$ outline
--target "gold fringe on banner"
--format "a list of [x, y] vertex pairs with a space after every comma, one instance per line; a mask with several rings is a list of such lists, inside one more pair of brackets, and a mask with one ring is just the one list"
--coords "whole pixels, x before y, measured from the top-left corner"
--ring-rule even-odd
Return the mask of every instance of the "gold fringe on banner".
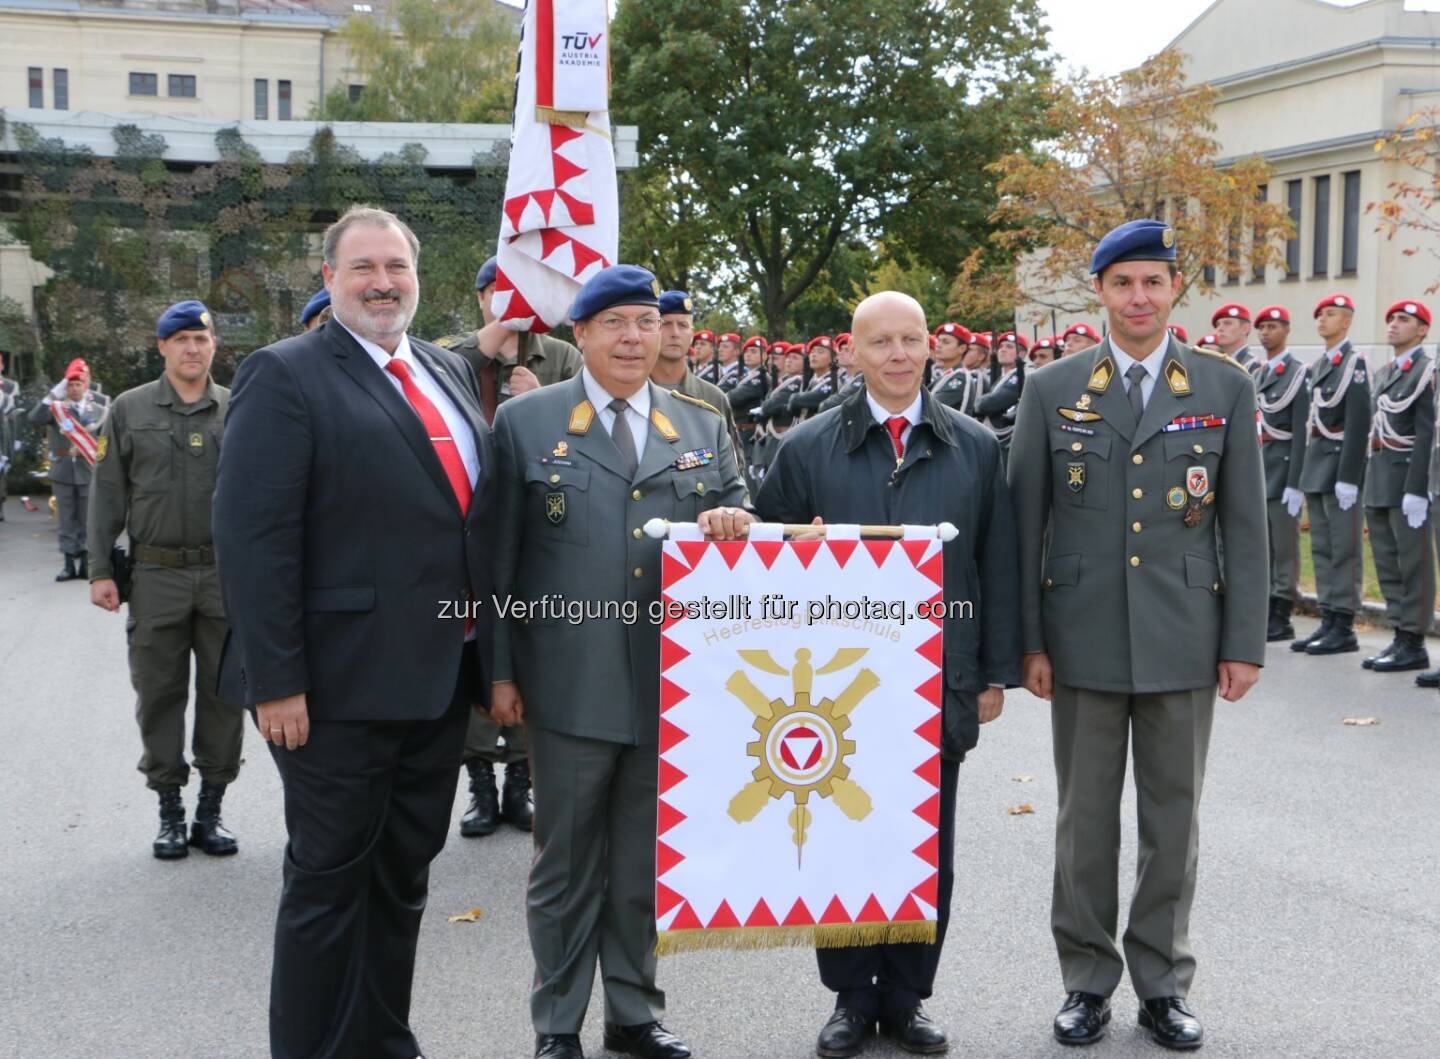
[[894, 923], [832, 924], [828, 925], [720, 928], [704, 930], [660, 931], [657, 938], [656, 955], [663, 956], [713, 949], [754, 950], [788, 947], [828, 948], [905, 943], [935, 943], [938, 924], [934, 921], [907, 921]]
[[536, 121], [543, 124], [560, 125], [591, 132], [610, 140], [610, 134], [588, 122], [589, 112], [558, 110], [550, 107], [536, 106], [535, 111]]

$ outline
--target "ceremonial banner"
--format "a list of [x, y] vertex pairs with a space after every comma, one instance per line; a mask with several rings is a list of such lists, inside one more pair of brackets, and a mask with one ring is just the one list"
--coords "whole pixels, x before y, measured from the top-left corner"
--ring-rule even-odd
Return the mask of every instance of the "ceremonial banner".
[[660, 954], [710, 947], [837, 946], [934, 940], [936, 927], [942, 676], [942, 625], [927, 612], [942, 605], [942, 546], [929, 529], [929, 539], [877, 540], [834, 539], [846, 530], [832, 526], [827, 541], [756, 540], [733, 542], [670, 540], [663, 545], [660, 745], [656, 896]]
[[618, 254], [618, 190], [608, 114], [608, 13], [606, 0], [528, 0], [523, 19], [511, 151], [499, 241], [494, 308], [500, 320], [512, 330], [544, 332], [565, 321], [577, 290], [593, 273], [614, 263]]
[[50, 406], [51, 412], [59, 430], [64, 434], [78, 453], [89, 465], [94, 466], [98, 459], [97, 442], [83, 425], [66, 410], [61, 401], [53, 401]]

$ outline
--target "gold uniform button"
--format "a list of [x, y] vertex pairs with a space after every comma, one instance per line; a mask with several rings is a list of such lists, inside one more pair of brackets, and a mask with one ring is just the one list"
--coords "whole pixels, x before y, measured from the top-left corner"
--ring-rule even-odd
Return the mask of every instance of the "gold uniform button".
[[632, 500], [637, 501], [641, 500], [642, 494], [640, 490], [636, 489], [631, 493]]
[[1196, 443], [1192, 445], [1193, 451], [1197, 454], [1202, 454], [1204, 451], [1203, 445]]
[[1139, 465], [1144, 463], [1144, 456], [1139, 453], [1132, 454], [1132, 464]]
[[1071, 451], [1078, 452], [1082, 450], [1082, 443], [1076, 441], [1071, 444]]
[[632, 530], [632, 537], [638, 540], [642, 538], [643, 532], [641, 528], [638, 527]]
[[1140, 533], [1142, 530], [1142, 522], [1136, 521], [1132, 523], [1131, 530], [1135, 533]]
[[705, 490], [705, 484], [702, 482], [697, 482], [696, 485], [695, 490], [697, 494], [704, 494]]
[[1220, 585], [1219, 582], [1213, 582], [1212, 585], [1212, 591], [1217, 593], [1220, 589]]
[[1132, 490], [1132, 497], [1136, 499], [1141, 499], [1143, 496], [1143, 489], [1137, 487]]
[[642, 568], [636, 567], [632, 572], [632, 576], [636, 579], [640, 579], [644, 576], [644, 572]]
[[1141, 560], [1139, 556], [1132, 556], [1129, 561], [1132, 567], [1137, 567], [1141, 564]]
[[552, 474], [549, 479], [552, 484], [560, 482], [560, 475], [556, 474]]

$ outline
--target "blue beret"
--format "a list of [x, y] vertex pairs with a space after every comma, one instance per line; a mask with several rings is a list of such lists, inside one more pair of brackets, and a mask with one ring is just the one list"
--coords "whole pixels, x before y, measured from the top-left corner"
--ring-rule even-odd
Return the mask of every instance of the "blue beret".
[[633, 265], [617, 264], [599, 271], [581, 287], [571, 307], [569, 315], [572, 321], [586, 320], [604, 310], [618, 306], [637, 305], [659, 308], [660, 287], [654, 275], [646, 269]]
[[329, 291], [322, 288], [319, 292], [312, 296], [305, 306], [300, 316], [300, 324], [303, 328], [312, 319], [332, 303]]
[[663, 292], [659, 298], [659, 311], [661, 315], [678, 314], [689, 314], [693, 312], [693, 303], [686, 292], [679, 290], [669, 290]]
[[497, 275], [497, 261], [496, 257], [490, 257], [477, 272], [474, 288], [478, 291], [495, 284]]
[[1098, 275], [1111, 264], [1135, 260], [1173, 262], [1177, 260], [1174, 230], [1162, 221], [1150, 219], [1140, 219], [1120, 225], [1103, 237], [1093, 253], [1090, 269], [1091, 275]]
[[156, 337], [164, 340], [180, 330], [209, 329], [212, 325], [211, 315], [203, 303], [197, 300], [187, 300], [172, 305], [160, 316], [156, 328]]

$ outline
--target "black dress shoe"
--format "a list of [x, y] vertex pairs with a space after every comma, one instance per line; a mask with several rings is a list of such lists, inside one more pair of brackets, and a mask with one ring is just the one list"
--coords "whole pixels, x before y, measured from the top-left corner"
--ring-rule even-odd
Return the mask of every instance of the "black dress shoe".
[[493, 768], [489, 762], [476, 761], [467, 763], [466, 767], [470, 777], [471, 800], [460, 824], [460, 834], [464, 837], [481, 837], [491, 835], [499, 827], [500, 817], [498, 793]]
[[1319, 640], [1329, 633], [1333, 625], [1334, 617], [1331, 611], [1325, 609], [1322, 613], [1322, 619], [1320, 625], [1307, 636], [1297, 639], [1290, 643], [1290, 650], [1299, 653], [1305, 653], [1307, 648], [1310, 644]]
[[1318, 656], [1354, 652], [1359, 650], [1358, 640], [1353, 630], [1354, 615], [1334, 613], [1330, 630], [1321, 638], [1308, 644], [1305, 649], [1305, 654]]
[[1188, 1009], [1184, 998], [1172, 997], [1145, 1000], [1138, 1014], [1139, 1025], [1148, 1031], [1153, 1041], [1165, 1047], [1178, 1050], [1188, 1050], [1201, 1047], [1203, 1039], [1203, 1030], [1199, 1021]]
[[221, 807], [226, 785], [202, 780], [199, 796], [192, 824], [189, 844], [212, 856], [223, 856], [238, 852], [238, 845], [234, 836], [223, 825], [221, 818]]
[[1429, 665], [1429, 658], [1423, 635], [1417, 633], [1399, 632], [1396, 639], [1397, 646], [1384, 657], [1376, 660], [1371, 668], [1377, 672], [1394, 672], [1426, 669]]
[[179, 787], [159, 789], [159, 807], [160, 829], [152, 845], [153, 855], [158, 859], [180, 859], [188, 855], [185, 825], [185, 811]]
[[948, 1051], [948, 1039], [943, 1029], [931, 1019], [921, 1006], [886, 1016], [881, 1021], [881, 1030], [897, 1043], [902, 1050], [915, 1054], [938, 1054]]
[[537, 1034], [536, 1040], [535, 1059], [585, 1059], [579, 1036], [575, 1034]]
[[638, 1056], [644, 1059], [690, 1059], [692, 1052], [686, 1045], [662, 1026], [657, 1020], [649, 1023], [631, 1026], [623, 1026], [606, 1022], [604, 1030], [604, 1047], [611, 1052]]
[[1057, 1040], [1066, 1045], [1085, 1045], [1093, 1043], [1101, 1039], [1111, 1018], [1110, 1004], [1107, 997], [1079, 991], [1071, 991], [1053, 1021], [1053, 1033]]
[[1376, 664], [1396, 652], [1401, 646], [1400, 634], [1397, 633], [1390, 643], [1377, 654], [1365, 658], [1362, 662], [1362, 668], [1369, 670], [1375, 668]]
[[816, 1055], [826, 1059], [845, 1059], [859, 1054], [872, 1032], [874, 1020], [853, 1009], [841, 1007], [836, 1008], [820, 1031], [816, 1046]]
[[1440, 668], [1417, 674], [1413, 681], [1417, 686], [1425, 688], [1440, 688]]
[[527, 832], [533, 831], [533, 807], [530, 771], [528, 761], [521, 760], [506, 764], [500, 811], [501, 817], [517, 829]]
[[1276, 642], [1294, 639], [1294, 628], [1290, 618], [1293, 607], [1292, 601], [1279, 597], [1272, 597], [1267, 626], [1267, 642]]

